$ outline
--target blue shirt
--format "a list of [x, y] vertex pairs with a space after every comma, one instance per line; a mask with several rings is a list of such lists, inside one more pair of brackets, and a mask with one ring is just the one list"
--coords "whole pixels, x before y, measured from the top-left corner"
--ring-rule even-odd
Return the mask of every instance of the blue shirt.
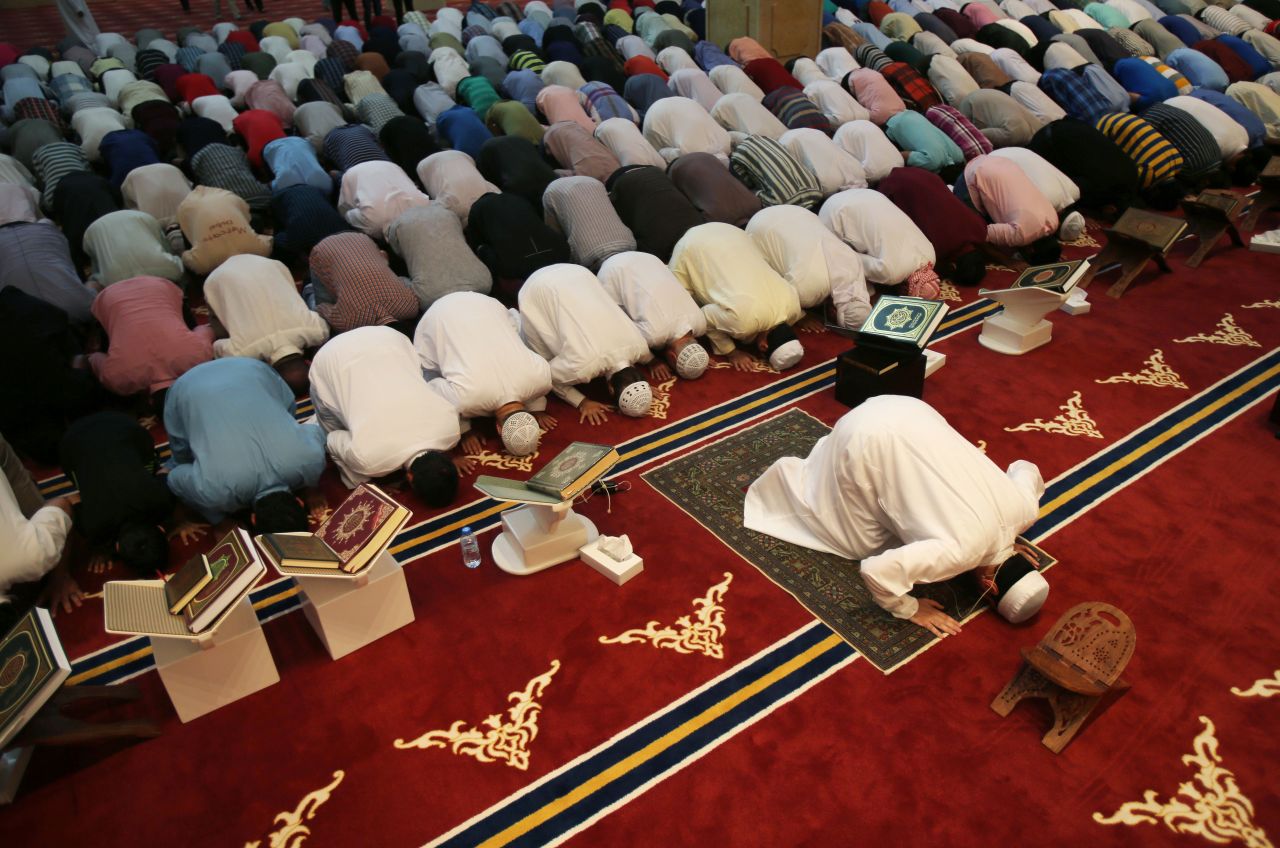
[[474, 111], [466, 106], [455, 106], [440, 115], [436, 123], [437, 132], [452, 148], [466, 153], [475, 159], [479, 156], [480, 148], [492, 135]]
[[155, 140], [141, 130], [132, 130], [117, 130], [106, 134], [102, 139], [99, 146], [99, 155], [108, 165], [110, 172], [109, 180], [114, 188], [119, 189], [127, 175], [136, 168], [160, 162]]
[[1112, 73], [1127, 92], [1139, 94], [1139, 98], [1134, 105], [1135, 110], [1140, 111], [1178, 94], [1176, 85], [1169, 79], [1163, 76], [1156, 68], [1139, 58], [1126, 58], [1120, 60], [1113, 65]]
[[1085, 78], [1074, 71], [1059, 68], [1044, 71], [1037, 85], [1071, 117], [1092, 124], [1101, 116], [1113, 111], [1128, 111], [1127, 108], [1116, 110]]
[[958, 145], [920, 113], [909, 110], [893, 115], [885, 125], [885, 133], [899, 148], [910, 151], [906, 164], [936, 173], [949, 166], [965, 163], [964, 156]]
[[1227, 34], [1223, 34], [1216, 39], [1227, 46], [1249, 65], [1255, 79], [1271, 72], [1272, 68], [1270, 62], [1257, 50], [1239, 37]]
[[261, 496], [280, 491], [290, 491], [316, 485], [325, 464], [325, 434], [318, 425], [296, 423], [294, 395], [282, 378], [265, 362], [240, 356], [206, 362], [186, 372], [171, 386], [165, 402], [164, 421], [172, 453], [167, 483], [174, 494], [214, 524], [230, 514], [251, 507]]
[[516, 70], [508, 73], [503, 81], [503, 87], [511, 98], [519, 101], [536, 117], [538, 112], [536, 101], [537, 94], [544, 86], [540, 76], [532, 70]]
[[533, 39], [540, 49], [541, 47], [545, 28], [537, 21], [529, 18], [525, 18], [518, 22], [518, 28], [521, 33]]
[[1194, 89], [1188, 95], [1211, 104], [1226, 113], [1246, 130], [1249, 150], [1260, 147], [1266, 142], [1266, 126], [1259, 116], [1234, 99], [1220, 92], [1210, 90]]
[[1230, 81], [1226, 73], [1218, 63], [1204, 53], [1190, 48], [1180, 48], [1169, 53], [1164, 60], [1166, 64], [1183, 74], [1195, 87], [1224, 92]]
[[1180, 40], [1188, 47], [1192, 47], [1202, 39], [1200, 32], [1190, 22], [1175, 15], [1167, 15], [1159, 19], [1159, 23]]
[[327, 194], [332, 191], [333, 183], [329, 173], [320, 165], [312, 145], [305, 138], [292, 136], [272, 140], [263, 149], [263, 158], [274, 176], [271, 185], [272, 191], [277, 192], [296, 185], [309, 185]]

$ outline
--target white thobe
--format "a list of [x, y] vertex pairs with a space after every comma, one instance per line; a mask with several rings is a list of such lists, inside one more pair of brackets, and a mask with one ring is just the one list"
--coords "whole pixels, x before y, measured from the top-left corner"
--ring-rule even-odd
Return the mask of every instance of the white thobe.
[[728, 131], [745, 135], [762, 135], [777, 141], [787, 132], [787, 127], [759, 101], [746, 94], [725, 94], [718, 99], [711, 110], [711, 116]]
[[644, 137], [634, 122], [625, 118], [616, 117], [607, 119], [599, 124], [594, 132], [595, 138], [607, 147], [619, 161], [622, 166], [645, 165], [666, 169], [667, 163]]
[[14, 585], [37, 580], [58, 564], [72, 524], [72, 518], [62, 509], [51, 506], [40, 507], [29, 519], [23, 515], [8, 480], [0, 474], [0, 538], [4, 538], [4, 545], [0, 547], [0, 600], [5, 600], [4, 592]]
[[745, 229], [771, 266], [795, 288], [802, 308], [811, 308], [831, 296], [841, 327], [859, 327], [870, 311], [870, 300], [860, 259], [854, 251], [824, 226], [816, 214], [806, 208], [790, 205], [778, 205], [756, 212]]
[[1039, 119], [1042, 125], [1066, 118], [1066, 111], [1036, 85], [1021, 81], [1014, 81], [1009, 87], [1009, 93], [1011, 97]]
[[430, 201], [429, 197], [421, 192], [399, 165], [389, 161], [369, 161], [352, 166], [343, 175], [338, 205], [338, 210], [352, 226], [376, 239], [384, 239], [386, 227], [409, 208], [427, 205]]
[[309, 67], [301, 63], [290, 61], [286, 61], [277, 65], [271, 72], [268, 78], [279, 83], [290, 100], [296, 100], [298, 87], [302, 81], [313, 77], [313, 72]]
[[821, 131], [813, 128], [800, 128], [787, 131], [779, 140], [780, 144], [804, 167], [816, 176], [823, 194], [829, 195], [848, 188], [866, 188], [867, 180], [860, 162]]
[[510, 312], [495, 299], [475, 292], [453, 292], [435, 301], [420, 320], [415, 332], [414, 346], [429, 386], [452, 404], [463, 419], [491, 415], [506, 403], [519, 402], [531, 409], [545, 409], [545, 395], [551, 390], [551, 371], [547, 361], [527, 347], [521, 338], [514, 310]]
[[818, 53], [815, 58], [815, 62], [828, 78], [840, 82], [850, 71], [857, 70], [860, 66], [849, 50], [841, 46], [827, 48]]
[[801, 83], [802, 87], [819, 80], [827, 80], [831, 78], [810, 58], [799, 58], [794, 63], [791, 70], [792, 75]]
[[427, 386], [412, 342], [400, 332], [386, 326], [368, 326], [342, 333], [326, 343], [314, 357], [310, 371], [311, 395], [320, 425], [326, 430], [326, 446], [348, 487], [398, 471], [427, 450], [448, 450], [458, 443], [460, 436], [458, 413], [451, 404]]
[[1017, 460], [1004, 473], [924, 401], [904, 396], [882, 395], [864, 402], [838, 420], [830, 435], [819, 440], [807, 458], [787, 457], [778, 460], [748, 490], [744, 512], [744, 526], [794, 544], [861, 561], [860, 572], [877, 603], [898, 618], [911, 618], [919, 604], [909, 593], [915, 584], [944, 581], [977, 567], [999, 564], [1012, 556], [1015, 538], [1035, 521], [1044, 483], [1034, 463]]
[[697, 304], [664, 263], [652, 254], [636, 251], [628, 251], [611, 256], [600, 267], [598, 277], [600, 284], [613, 301], [618, 304], [637, 327], [650, 349], [661, 350], [672, 342], [690, 334], [696, 338], [706, 334], [706, 320]]
[[428, 195], [459, 217], [465, 228], [471, 207], [478, 198], [487, 193], [500, 193], [500, 189], [482, 176], [471, 157], [463, 151], [447, 150], [435, 153], [422, 160], [417, 167], [417, 174]]
[[601, 287], [595, 275], [579, 265], [555, 264], [538, 270], [521, 285], [518, 297], [522, 334], [529, 347], [550, 362], [553, 391], [570, 405], [578, 407], [586, 397], [575, 386], [602, 376], [608, 377], [624, 368], [653, 359], [649, 346], [634, 323]]
[[981, 88], [978, 84], [963, 66], [955, 59], [947, 56], [937, 55], [931, 60], [928, 71], [928, 78], [947, 103], [957, 107], [967, 96]]
[[1034, 151], [1020, 147], [1007, 147], [994, 150], [990, 155], [1013, 161], [1059, 213], [1076, 203], [1080, 197], [1080, 189], [1068, 176], [1047, 160]]
[[192, 112], [200, 117], [209, 119], [219, 123], [228, 134], [234, 132], [234, 120], [239, 114], [225, 95], [206, 95], [195, 99], [190, 105]]
[[869, 120], [870, 112], [855, 100], [848, 91], [838, 83], [830, 80], [817, 80], [806, 85], [803, 92], [822, 112], [835, 128], [856, 120]]
[[756, 83], [737, 65], [724, 64], [713, 67], [708, 73], [712, 82], [723, 94], [740, 93], [749, 95], [758, 101], [762, 101], [765, 95]]
[[438, 83], [449, 97], [454, 97], [458, 83], [470, 75], [470, 69], [468, 63], [453, 48], [443, 47], [432, 51], [429, 60]]
[[[705, 71], [695, 66], [680, 69], [670, 74], [668, 86], [674, 94], [695, 100], [706, 110], [711, 111], [723, 94], [712, 82]], [[677, 47], [673, 47], [675, 51], [687, 57], [689, 55]]]
[[1036, 85], [1040, 78], [1041, 74], [1016, 52], [1009, 48], [1000, 48], [991, 53], [991, 58], [1000, 69], [1012, 79]]
[[59, 14], [69, 34], [90, 49], [94, 48], [101, 33], [85, 0], [56, 0], [56, 6]]
[[154, 163], [136, 168], [130, 171], [123, 181], [121, 189], [126, 208], [140, 210], [153, 216], [165, 230], [177, 224], [177, 211], [182, 202], [194, 189], [180, 169], [170, 163]]
[[671, 271], [701, 307], [707, 323], [707, 337], [715, 354], [725, 355], [735, 350], [735, 341], [749, 342], [761, 334], [783, 324], [793, 324], [803, 313], [796, 290], [773, 269], [748, 234], [734, 226], [713, 222], [690, 228], [675, 246], [670, 263]]
[[869, 120], [856, 120], [843, 125], [835, 132], [834, 142], [859, 161], [862, 166], [866, 180], [872, 185], [887, 176], [892, 169], [903, 165], [902, 155], [880, 128]]
[[687, 153], [704, 152], [714, 155], [728, 166], [731, 143], [729, 133], [714, 120], [708, 112], [695, 101], [681, 97], [668, 97], [655, 102], [646, 112], [643, 123], [643, 135], [668, 163]]
[[875, 283], [893, 285], [901, 283], [912, 273], [927, 263], [936, 263], [935, 251], [930, 241], [908, 216], [883, 194], [870, 189], [850, 189], [834, 195], [825, 202], [818, 213], [822, 223], [859, 255], [867, 279]]
[[274, 363], [287, 356], [299, 354], [305, 349], [320, 346], [329, 336], [329, 327], [319, 315], [309, 308], [298, 293], [292, 275], [283, 263], [260, 256], [244, 254], [230, 257], [208, 276], [204, 285], [204, 297], [210, 308], [229, 334], [229, 338], [215, 340], [214, 351], [216, 357], [244, 356]]
[[673, 76], [680, 70], [689, 69], [703, 71], [683, 47], [671, 46], [659, 51], [656, 56], [656, 62], [669, 76]]

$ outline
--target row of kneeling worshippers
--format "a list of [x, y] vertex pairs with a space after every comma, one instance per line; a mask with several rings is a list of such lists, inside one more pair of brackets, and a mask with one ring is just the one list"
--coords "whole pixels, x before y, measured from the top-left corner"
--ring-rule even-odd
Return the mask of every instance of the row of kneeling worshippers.
[[[706, 12], [695, 3], [546, 4], [536, 1], [353, 22], [287, 20], [165, 34], [154, 31], [26, 50], [0, 43], [3, 130], [0, 159], [0, 427], [7, 484], [0, 493], [0, 522], [15, 543], [0, 554], [0, 589], [38, 577], [57, 563], [73, 518], [96, 551], [148, 573], [165, 558], [163, 527], [191, 518], [216, 522], [247, 513], [259, 531], [306, 528], [307, 497], [330, 456], [348, 485], [405, 471], [421, 507], [449, 504], [492, 418], [503, 450], [527, 456], [555, 420], [552, 392], [592, 425], [648, 411], [651, 379], [698, 378], [715, 354], [746, 370], [761, 358], [778, 371], [798, 365], [805, 353], [796, 332], [860, 324], [877, 284], [937, 298], [942, 280], [975, 285], [985, 272], [984, 254], [1048, 261], [1084, 226], [1079, 209], [1106, 218], [1134, 203], [1163, 205], [1200, 186], [1250, 180], [1278, 124], [1267, 4], [1160, 11], [1143, 0], [1118, 0], [1077, 10], [1021, 2], [829, 8], [822, 52], [784, 65], [749, 37], [720, 46], [702, 39]], [[81, 501], [42, 507], [22, 460], [70, 473]], [[129, 413], [150, 404], [167, 431], [173, 457], [159, 470], [151, 437]], [[318, 423], [295, 422], [295, 397], [310, 389]], [[581, 387], [599, 377], [609, 388], [592, 398]]]

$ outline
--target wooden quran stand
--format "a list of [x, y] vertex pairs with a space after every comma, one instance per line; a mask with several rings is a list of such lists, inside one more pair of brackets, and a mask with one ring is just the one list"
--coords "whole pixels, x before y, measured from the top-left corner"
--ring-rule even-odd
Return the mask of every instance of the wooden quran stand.
[[1036, 646], [1022, 649], [1023, 663], [1017, 674], [990, 705], [997, 714], [1006, 717], [1023, 698], [1040, 697], [1048, 700], [1054, 716], [1053, 724], [1041, 742], [1054, 753], [1059, 753], [1090, 723], [1131, 687], [1120, 676], [1132, 656], [1136, 642], [1135, 630], [1129, 617], [1116, 607], [1100, 602], [1079, 604], [1067, 611]]
[[53, 695], [34, 715], [0, 755], [0, 804], [7, 804], [13, 800], [35, 747], [77, 745], [122, 738], [144, 739], [159, 736], [161, 728], [148, 718], [106, 722], [84, 721], [65, 715], [66, 708], [92, 700], [137, 701], [141, 694], [135, 685], [115, 685], [110, 686], [65, 686]]
[[1188, 228], [1199, 240], [1197, 249], [1185, 260], [1186, 266], [1194, 268], [1199, 266], [1225, 233], [1235, 247], [1243, 247], [1244, 243], [1236, 226], [1239, 221], [1239, 213], [1231, 214], [1217, 207], [1201, 203], [1191, 197], [1180, 202], [1186, 217]]
[[160, 734], [159, 726], [149, 719], [136, 719], [108, 722], [83, 721], [66, 715], [66, 708], [93, 700], [109, 700], [121, 702], [132, 702], [139, 699], [141, 693], [135, 685], [64, 686], [41, 707], [13, 740], [14, 747], [34, 745], [74, 745], [119, 738], [153, 738]]
[[1091, 259], [1091, 265], [1077, 287], [1084, 290], [1100, 271], [1116, 263], [1120, 264], [1120, 276], [1106, 293], [1113, 298], [1119, 298], [1150, 261], [1154, 261], [1162, 272], [1171, 272], [1169, 266], [1160, 250], [1143, 241], [1110, 229], [1105, 229], [1107, 242], [1098, 255]]
[[1267, 211], [1280, 205], [1280, 157], [1273, 156], [1264, 168], [1259, 178], [1260, 190], [1259, 194], [1253, 198], [1253, 204], [1247, 215], [1243, 218], [1242, 225], [1244, 230], [1251, 231], [1255, 230], [1262, 215]]

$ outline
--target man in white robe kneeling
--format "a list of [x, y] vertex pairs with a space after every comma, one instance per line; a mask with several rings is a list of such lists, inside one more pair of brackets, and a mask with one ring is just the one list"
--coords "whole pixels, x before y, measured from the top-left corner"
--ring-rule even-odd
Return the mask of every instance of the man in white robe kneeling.
[[885, 395], [871, 398], [843, 416], [829, 435], [819, 440], [807, 458], [785, 457], [774, 463], [747, 491], [744, 526], [794, 544], [860, 561], [860, 574], [877, 603], [897, 618], [907, 619], [940, 636], [959, 634], [961, 626], [932, 599], [918, 600], [909, 593], [915, 584], [944, 581], [971, 570], [986, 590], [999, 597], [998, 612], [1015, 624], [1037, 613], [1048, 593], [1048, 584], [1034, 568], [1001, 592], [996, 572], [1016, 554], [1015, 537], [1035, 521], [1044, 485], [1038, 468], [1030, 462], [1018, 459], [1004, 472], [923, 401], [905, 396]]
[[704, 373], [710, 361], [705, 348], [695, 340], [706, 333], [707, 325], [701, 309], [661, 260], [651, 254], [633, 250], [613, 255], [601, 265], [598, 275], [601, 286], [636, 325], [651, 350], [661, 352], [665, 362], [657, 360], [650, 368], [652, 378], [659, 383], [671, 379], [671, 368], [683, 379], [696, 379]]

